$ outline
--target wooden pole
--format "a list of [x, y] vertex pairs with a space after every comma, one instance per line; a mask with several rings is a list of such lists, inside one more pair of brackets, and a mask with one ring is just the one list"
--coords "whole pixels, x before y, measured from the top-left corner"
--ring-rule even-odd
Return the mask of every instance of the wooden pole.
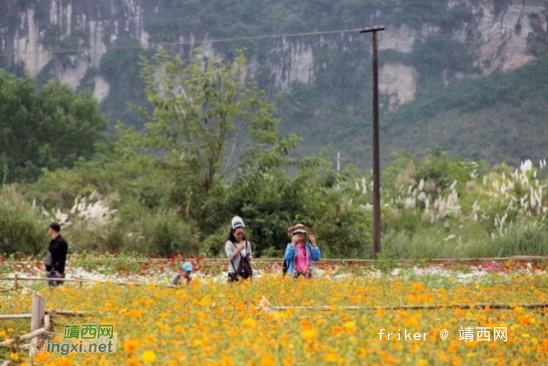
[[36, 330], [42, 327], [44, 321], [45, 311], [45, 299], [37, 295], [33, 295], [32, 302], [31, 330], [32, 331]]
[[378, 64], [377, 32], [384, 30], [385, 28], [381, 26], [363, 29], [359, 33], [372, 33], [373, 73], [373, 96], [372, 100], [373, 118], [373, 204], [373, 258], [377, 258], [381, 251], [381, 217], [380, 194], [380, 150], [379, 127], [379, 117]]

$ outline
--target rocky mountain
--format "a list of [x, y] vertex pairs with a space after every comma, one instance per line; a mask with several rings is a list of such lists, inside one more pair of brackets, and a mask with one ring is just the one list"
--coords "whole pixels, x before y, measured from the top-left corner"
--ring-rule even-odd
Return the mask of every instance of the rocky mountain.
[[[0, 14], [0, 66], [20, 74], [24, 72], [36, 76], [42, 81], [55, 77], [77, 89], [91, 89], [111, 118], [139, 124], [125, 112], [125, 102], [143, 103], [143, 97], [140, 91], [138, 56], [149, 54], [162, 45], [171, 51], [187, 56], [198, 46], [207, 54], [229, 59], [235, 48], [246, 47], [250, 59], [249, 74], [272, 93], [292, 89], [282, 106], [287, 131], [296, 131], [305, 137], [304, 150], [317, 150], [316, 146], [331, 143], [354, 160], [368, 148], [367, 134], [361, 141], [351, 139], [369, 119], [370, 43], [368, 37], [355, 31], [337, 32], [346, 29], [355, 29], [374, 24], [384, 24], [387, 28], [380, 36], [380, 84], [384, 113], [389, 119], [392, 112], [427, 95], [444, 93], [465, 80], [487, 79], [497, 72], [510, 73], [542, 56], [548, 48], [548, 0], [445, 0], [434, 2], [426, 0], [312, 0], [305, 3], [282, 0], [241, 0], [230, 2], [214, 0], [0, 0], [0, 7], [7, 10]], [[223, 42], [217, 40], [275, 34], [289, 34], [328, 31], [332, 33]], [[408, 148], [389, 140], [392, 150]], [[351, 143], [355, 148], [344, 150]]]

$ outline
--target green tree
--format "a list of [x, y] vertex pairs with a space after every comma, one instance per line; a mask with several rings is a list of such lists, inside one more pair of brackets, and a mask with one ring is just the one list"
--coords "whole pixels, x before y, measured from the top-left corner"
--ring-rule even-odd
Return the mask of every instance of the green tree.
[[35, 78], [28, 77], [18, 78], [0, 69], [0, 168], [2, 172], [2, 183], [34, 180], [39, 176], [43, 168], [54, 169], [72, 166], [75, 161], [81, 157], [88, 158], [94, 153], [94, 146], [100, 137], [106, 126], [106, 120], [100, 113], [96, 102], [91, 93], [74, 94], [68, 86], [61, 85], [58, 81], [50, 81], [41, 90], [37, 90]]
[[284, 164], [285, 158], [297, 140], [294, 136], [280, 137], [278, 133], [279, 120], [276, 116], [275, 103], [266, 99], [264, 91], [258, 89], [257, 84], [245, 82], [245, 74], [247, 69], [245, 56], [241, 51], [233, 62], [219, 62], [214, 59], [209, 59], [199, 52], [185, 64], [180, 57], [171, 55], [161, 50], [152, 60], [144, 63], [144, 78], [147, 90], [147, 99], [153, 107], [152, 122], [146, 124], [146, 147], [160, 157], [158, 161], [160, 167], [173, 183], [173, 200], [187, 217], [193, 217], [201, 223], [206, 221], [205, 201], [217, 185], [234, 177], [238, 169], [248, 171], [265, 170]]

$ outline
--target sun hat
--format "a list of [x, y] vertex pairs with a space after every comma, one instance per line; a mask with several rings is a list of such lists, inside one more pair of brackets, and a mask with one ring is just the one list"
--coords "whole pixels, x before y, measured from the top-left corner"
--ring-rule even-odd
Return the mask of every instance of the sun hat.
[[302, 233], [308, 236], [312, 234], [312, 230], [308, 227], [300, 223], [290, 227], [287, 229], [288, 235], [291, 238], [294, 234], [298, 233]]
[[234, 216], [232, 219], [232, 224], [231, 222], [232, 230], [234, 230], [237, 228], [245, 228], [244, 222], [243, 222], [242, 218], [238, 216]]

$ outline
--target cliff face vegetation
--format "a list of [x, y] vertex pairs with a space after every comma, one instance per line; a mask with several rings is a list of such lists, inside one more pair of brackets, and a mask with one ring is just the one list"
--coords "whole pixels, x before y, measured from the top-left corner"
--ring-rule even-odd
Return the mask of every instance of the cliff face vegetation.
[[[119, 120], [139, 127], [144, 121], [127, 111], [127, 103], [145, 104], [139, 58], [150, 54], [162, 45], [170, 52], [190, 56], [196, 46], [212, 57], [231, 60], [236, 49], [245, 48], [250, 62], [247, 74], [273, 95], [281, 91], [291, 91], [283, 99], [281, 108], [285, 131], [297, 132], [305, 138], [300, 151], [315, 151], [329, 142], [357, 165], [367, 166], [363, 159], [369, 148], [368, 128], [370, 119], [370, 43], [368, 38], [356, 32], [337, 32], [329, 34], [229, 42], [214, 42], [219, 39], [250, 37], [259, 35], [354, 29], [373, 24], [384, 24], [388, 28], [380, 35], [381, 85], [384, 133], [384, 157], [393, 151], [419, 152], [428, 147], [441, 147], [454, 154], [491, 161], [505, 160], [515, 162], [527, 157], [540, 159], [546, 109], [546, 93], [538, 81], [548, 43], [547, 20], [547, 1], [475, 0], [452, 0], [433, 3], [425, 0], [343, 0], [335, 2], [316, 0], [308, 2], [243, 0], [229, 3], [219, 0], [103, 0], [93, 1], [75, 0], [25, 1], [1, 0], [0, 4], [5, 11], [0, 16], [0, 66], [19, 75], [26, 73], [36, 76], [41, 84], [54, 77], [76, 89], [91, 89], [112, 122]], [[501, 131], [505, 136], [489, 141], [493, 146], [484, 146], [484, 138]]]

